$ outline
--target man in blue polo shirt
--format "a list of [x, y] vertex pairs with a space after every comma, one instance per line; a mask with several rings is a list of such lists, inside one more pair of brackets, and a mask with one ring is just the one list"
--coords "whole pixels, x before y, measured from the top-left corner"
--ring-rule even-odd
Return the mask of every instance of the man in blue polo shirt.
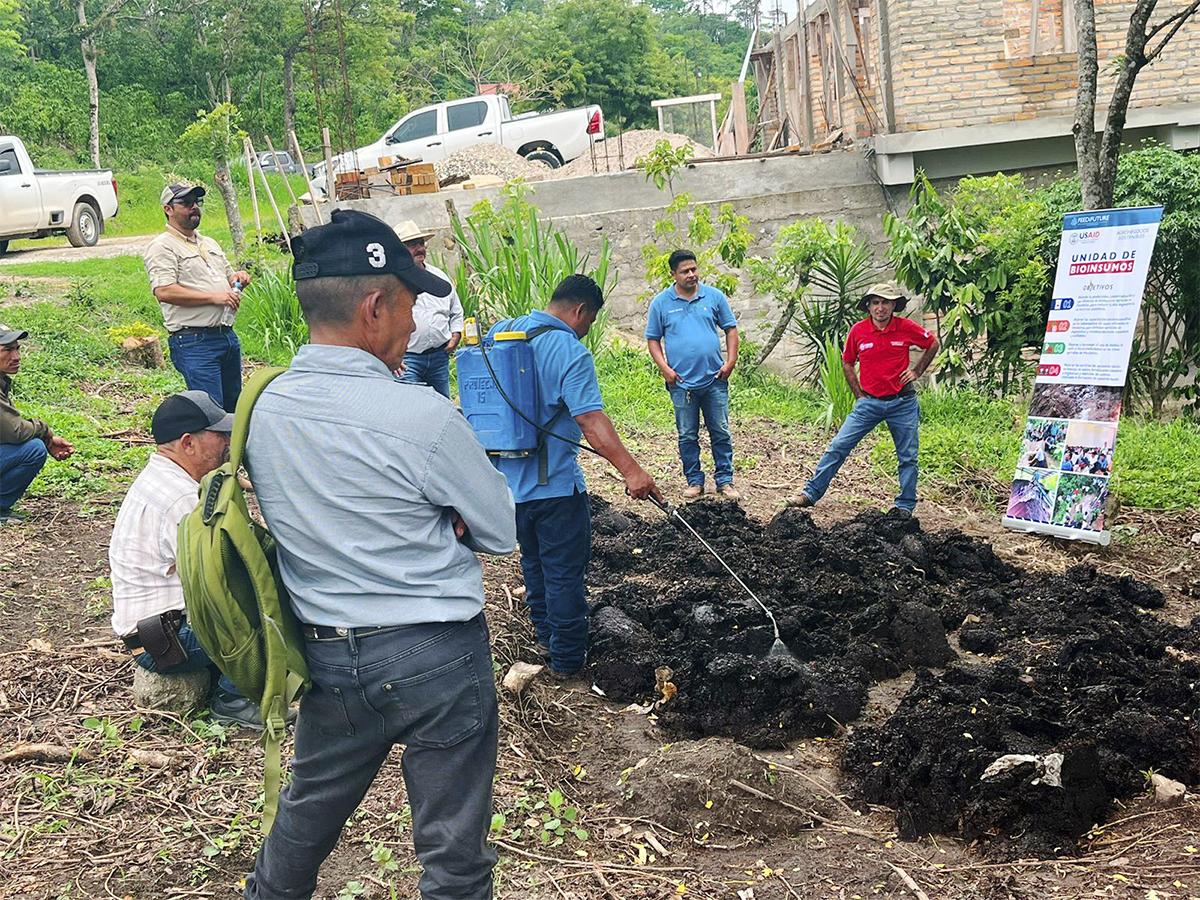
[[560, 679], [572, 676], [584, 666], [588, 640], [588, 615], [584, 579], [590, 557], [591, 517], [585, 482], [577, 457], [581, 437], [621, 473], [628, 493], [635, 498], [662, 497], [652, 477], [639, 465], [623, 445], [604, 409], [593, 360], [582, 341], [605, 302], [600, 287], [589, 276], [571, 275], [558, 284], [546, 309], [495, 325], [488, 336], [500, 331], [540, 332], [530, 339], [538, 385], [538, 404], [532, 418], [546, 430], [567, 440], [543, 435], [543, 450], [526, 458], [493, 460], [507, 480], [516, 504], [516, 525], [528, 605], [540, 653], [549, 659], [551, 673]]
[[[651, 303], [645, 334], [650, 355], [662, 374], [675, 409], [679, 451], [687, 484], [683, 497], [693, 499], [703, 495], [705, 479], [700, 462], [699, 432], [701, 411], [709, 434], [714, 463], [717, 494], [734, 501], [740, 497], [733, 485], [733, 448], [728, 422], [728, 378], [736, 364], [739, 342], [737, 323], [725, 294], [717, 288], [700, 283], [696, 258], [690, 250], [676, 250], [668, 257], [674, 284], [657, 295]], [[717, 329], [725, 332], [726, 358], [722, 359]]]

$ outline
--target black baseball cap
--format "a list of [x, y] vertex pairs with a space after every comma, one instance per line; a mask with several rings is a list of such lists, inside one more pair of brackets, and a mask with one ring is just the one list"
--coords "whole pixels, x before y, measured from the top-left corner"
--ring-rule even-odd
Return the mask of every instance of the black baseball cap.
[[152, 420], [152, 432], [155, 442], [160, 445], [173, 442], [185, 434], [193, 434], [203, 431], [229, 433], [233, 430], [234, 416], [218, 406], [206, 392], [198, 390], [189, 390], [167, 397], [154, 413]]
[[194, 196], [198, 199], [205, 196], [207, 190], [202, 186], [184, 182], [180, 183], [172, 183], [165, 186], [160, 196], [161, 205], [165, 206], [189, 196]]
[[377, 217], [355, 210], [338, 209], [333, 211], [330, 223], [312, 228], [292, 240], [294, 258], [293, 275], [296, 280], [391, 273], [402, 280], [415, 294], [427, 293], [437, 297], [446, 297], [451, 291], [451, 285], [416, 264], [408, 250], [390, 226]]

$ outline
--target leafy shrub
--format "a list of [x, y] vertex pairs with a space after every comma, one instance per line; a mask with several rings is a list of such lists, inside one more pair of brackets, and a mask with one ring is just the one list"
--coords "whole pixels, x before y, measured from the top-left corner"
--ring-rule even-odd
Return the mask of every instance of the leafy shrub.
[[[458, 258], [448, 269], [467, 315], [479, 318], [482, 329], [497, 321], [518, 317], [546, 304], [557, 285], [569, 275], [584, 273], [595, 280], [607, 296], [616, 285], [616, 272], [611, 263], [611, 248], [606, 238], [602, 239], [593, 265], [591, 253], [584, 253], [557, 227], [539, 220], [537, 208], [526, 199], [529, 188], [518, 180], [504, 187], [504, 202], [498, 209], [487, 199], [475, 205], [465, 219], [453, 216], [452, 227], [458, 247]], [[605, 307], [584, 341], [594, 354], [605, 346], [609, 316]]]
[[247, 355], [274, 365], [288, 365], [300, 347], [308, 342], [308, 328], [303, 316], [290, 269], [285, 268], [279, 271], [267, 270], [249, 284], [244, 291], [238, 317], [238, 332], [244, 343]]

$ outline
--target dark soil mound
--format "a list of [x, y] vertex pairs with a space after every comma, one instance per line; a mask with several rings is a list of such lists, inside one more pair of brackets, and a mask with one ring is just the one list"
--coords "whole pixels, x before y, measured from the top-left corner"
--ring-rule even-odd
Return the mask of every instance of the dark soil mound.
[[[988, 546], [957, 533], [925, 534], [911, 516], [868, 512], [828, 530], [817, 529], [806, 511], [785, 510], [764, 527], [734, 504], [701, 500], [681, 512], [772, 610], [793, 657], [767, 657], [774, 637], [767, 616], [686, 530], [662, 517], [643, 519], [594, 502], [592, 675], [597, 685], [617, 701], [645, 700], [655, 693], [654, 667], [670, 666], [679, 694], [660, 709], [661, 725], [680, 738], [724, 734], [753, 747], [780, 747], [799, 737], [830, 733], [861, 715], [870, 684], [916, 668], [918, 677], [896, 713], [885, 724], [853, 730], [844, 767], [860, 781], [865, 800], [894, 806], [904, 835], [949, 831], [991, 840], [1001, 853], [1050, 854], [1069, 850], [1115, 799], [1143, 788], [1142, 771], [1151, 767], [1193, 785], [1200, 781], [1200, 742], [1196, 726], [1200, 624], [1178, 629], [1145, 612], [1164, 604], [1161, 592], [1128, 578], [1113, 579], [1082, 566], [1059, 576], [1024, 573], [1000, 561]], [[958, 663], [946, 633], [957, 630], [961, 647], [993, 658], [982, 666]], [[1018, 760], [982, 779], [989, 766], [1018, 753], [1035, 759]], [[941, 675], [927, 669], [949, 665]]]

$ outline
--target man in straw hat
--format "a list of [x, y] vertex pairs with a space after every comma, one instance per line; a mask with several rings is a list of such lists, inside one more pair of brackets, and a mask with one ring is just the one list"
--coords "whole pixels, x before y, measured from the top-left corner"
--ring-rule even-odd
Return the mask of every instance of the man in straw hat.
[[[939, 343], [931, 333], [912, 320], [894, 315], [904, 310], [907, 301], [901, 290], [893, 283], [878, 283], [870, 287], [858, 305], [869, 314], [850, 329], [842, 356], [844, 374], [856, 400], [852, 410], [820, 460], [812, 477], [799, 495], [788, 499], [788, 505], [808, 508], [821, 499], [842, 464], [858, 443], [880, 423], [885, 421], [893, 438], [898, 458], [900, 492], [895, 501], [896, 508], [912, 514], [917, 501], [919, 410], [914, 383], [926, 370], [937, 354]], [[914, 346], [924, 351], [914, 364], [910, 351]]]
[[415, 329], [404, 357], [401, 378], [408, 383], [428, 385], [444, 396], [449, 398], [449, 357], [457, 347], [462, 335], [464, 316], [462, 306], [451, 279], [441, 270], [427, 263], [427, 242], [434, 233], [420, 229], [412, 219], [396, 223], [394, 230], [418, 266], [451, 285], [450, 293], [442, 298], [423, 292], [416, 299], [414, 310]]

